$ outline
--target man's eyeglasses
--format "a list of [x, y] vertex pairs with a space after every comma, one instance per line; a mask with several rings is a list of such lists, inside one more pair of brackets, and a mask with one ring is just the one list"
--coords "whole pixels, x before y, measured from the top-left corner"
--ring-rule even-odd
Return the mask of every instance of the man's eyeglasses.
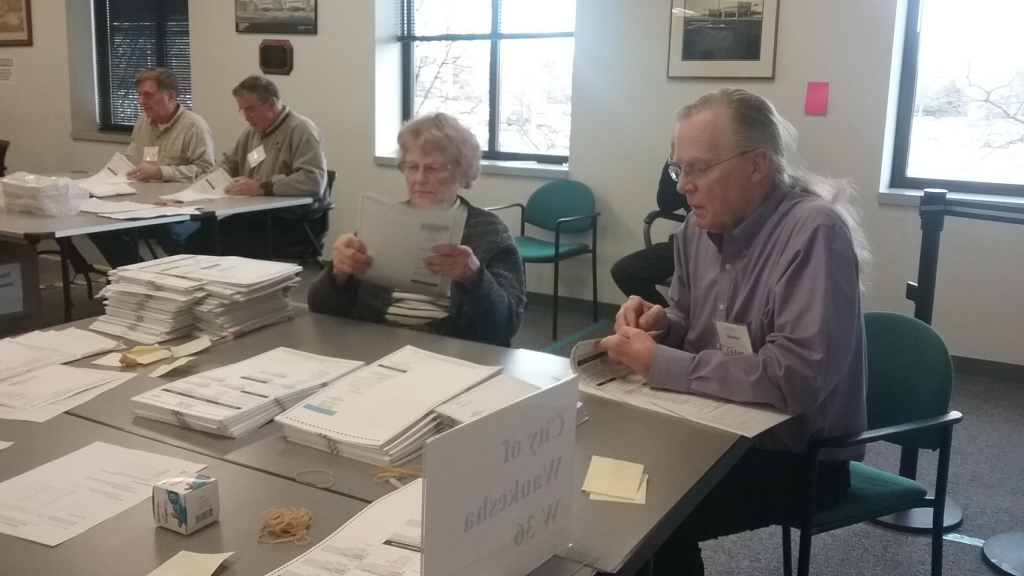
[[679, 182], [681, 176], [685, 176], [686, 180], [691, 181], [698, 179], [705, 175], [712, 169], [731, 160], [748, 154], [756, 150], [756, 148], [744, 151], [725, 159], [706, 166], [701, 167], [691, 163], [680, 166], [679, 164], [672, 162], [669, 163], [668, 172], [673, 181]]
[[427, 164], [423, 165], [403, 162], [398, 164], [398, 169], [406, 176], [413, 176], [422, 170], [423, 174], [428, 178], [434, 178], [448, 173], [452, 170], [452, 165], [435, 165]]

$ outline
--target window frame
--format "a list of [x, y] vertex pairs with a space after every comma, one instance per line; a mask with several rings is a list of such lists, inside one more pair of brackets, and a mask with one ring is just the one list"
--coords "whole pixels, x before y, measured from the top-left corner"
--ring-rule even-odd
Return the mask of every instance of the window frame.
[[[113, 103], [110, 82], [109, 13], [107, 0], [92, 0], [94, 33], [93, 40], [95, 53], [96, 95], [97, 122], [99, 130], [107, 132], [132, 133], [135, 124], [122, 124], [113, 122]], [[155, 34], [154, 42], [156, 66], [167, 66], [165, 49], [167, 44], [167, 21], [164, 1], [160, 0], [157, 4]], [[191, 69], [191, 56], [188, 63]], [[179, 93], [179, 104], [182, 99]]]
[[568, 164], [569, 155], [539, 154], [498, 151], [500, 76], [500, 42], [504, 40], [562, 38], [575, 38], [575, 32], [513, 33], [503, 33], [499, 31], [501, 2], [510, 0], [492, 0], [491, 33], [461, 34], [448, 34], [421, 36], [415, 34], [415, 0], [398, 0], [400, 4], [400, 31], [396, 40], [401, 44], [402, 62], [402, 123], [412, 120], [416, 94], [414, 55], [415, 42], [486, 40], [490, 42], [490, 59], [488, 101], [488, 144], [482, 148], [482, 158], [486, 160], [509, 161], [526, 161], [547, 164]]
[[1024, 196], [1024, 185], [929, 178], [912, 177], [907, 174], [909, 159], [911, 133], [914, 117], [920, 49], [920, 38], [923, 8], [923, 0], [908, 0], [907, 17], [896, 119], [896, 126], [890, 187], [912, 189], [939, 188], [951, 191], [993, 195], [1016, 196]]

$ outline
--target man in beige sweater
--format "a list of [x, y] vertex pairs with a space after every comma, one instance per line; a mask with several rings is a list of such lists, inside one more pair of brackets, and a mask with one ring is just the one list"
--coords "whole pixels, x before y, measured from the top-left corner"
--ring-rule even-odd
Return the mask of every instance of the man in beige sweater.
[[[191, 182], [211, 171], [214, 164], [213, 145], [210, 128], [202, 117], [178, 103], [179, 84], [176, 74], [168, 68], [148, 68], [139, 73], [135, 81], [139, 104], [143, 111], [134, 125], [131, 142], [125, 156], [136, 166], [127, 175], [129, 179], [137, 181], [166, 181]], [[113, 269], [142, 261], [135, 236], [125, 230], [90, 234], [90, 238]], [[199, 228], [199, 222], [187, 222], [144, 227], [137, 229], [140, 237], [156, 239], [166, 253], [172, 255], [184, 252], [186, 240]]]
[[[282, 103], [277, 86], [267, 78], [260, 76], [249, 76], [232, 91], [239, 109], [249, 125], [243, 132], [232, 149], [225, 154], [218, 166], [225, 169], [234, 179], [226, 192], [231, 195], [262, 196], [309, 196], [315, 201], [311, 206], [284, 210], [293, 215], [307, 211], [324, 201], [327, 183], [326, 161], [322, 134], [312, 121], [296, 113]], [[226, 218], [219, 223], [224, 254], [258, 257], [266, 256], [265, 213], [239, 215]], [[298, 222], [282, 220], [273, 224], [273, 244], [276, 249], [305, 242], [305, 233]], [[316, 236], [324, 230], [312, 230]]]

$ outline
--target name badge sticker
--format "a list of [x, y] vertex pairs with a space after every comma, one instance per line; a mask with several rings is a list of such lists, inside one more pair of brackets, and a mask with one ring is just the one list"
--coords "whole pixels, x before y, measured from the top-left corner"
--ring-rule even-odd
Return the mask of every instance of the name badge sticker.
[[250, 152], [247, 156], [247, 161], [250, 168], [254, 168], [260, 164], [266, 157], [265, 147], [262, 144], [255, 149]]
[[719, 340], [719, 346], [722, 351], [732, 355], [753, 354], [753, 351], [748, 329], [746, 325], [720, 321], [715, 321], [717, 331]]

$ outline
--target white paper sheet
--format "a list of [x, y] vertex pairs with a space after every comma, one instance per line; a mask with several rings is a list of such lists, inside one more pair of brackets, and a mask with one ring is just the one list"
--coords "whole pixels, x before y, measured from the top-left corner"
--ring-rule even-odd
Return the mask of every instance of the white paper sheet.
[[54, 365], [0, 381], [0, 404], [12, 408], [24, 409], [37, 408], [111, 381], [116, 375], [106, 371]]
[[702, 423], [751, 438], [791, 417], [767, 405], [741, 404], [690, 394], [654, 389], [647, 386], [647, 380], [624, 365], [616, 364], [596, 348], [597, 339], [578, 342], [570, 355], [570, 366], [580, 377], [580, 389], [651, 410]]
[[445, 244], [460, 244], [467, 214], [464, 210], [437, 210], [417, 209], [405, 204], [400, 204], [365, 192], [361, 200], [358, 234], [373, 262], [362, 278], [368, 282], [389, 288], [438, 297], [449, 296], [451, 280], [430, 273], [425, 267], [424, 258], [430, 255], [434, 246]]
[[120, 152], [115, 152], [108, 163], [97, 173], [87, 178], [75, 182], [95, 197], [104, 197], [135, 193], [134, 189], [129, 186], [127, 175], [135, 166]]
[[152, 207], [145, 210], [138, 210], [126, 212], [100, 213], [99, 216], [121, 220], [132, 220], [184, 215], [198, 215], [199, 213], [196, 209], [189, 207]]
[[0, 441], [0, 450], [6, 449], [14, 444], [15, 443], [11, 442]]
[[201, 178], [187, 188], [176, 193], [162, 196], [159, 199], [171, 202], [187, 202], [209, 200], [227, 197], [226, 191], [231, 182], [231, 176], [222, 168], [221, 168]]
[[82, 203], [80, 207], [81, 211], [98, 214], [105, 213], [133, 212], [134, 211], [154, 209], [154, 205], [127, 201], [113, 201], [101, 200], [97, 198], [90, 198]]
[[2, 339], [0, 343], [0, 381], [48, 366], [69, 362], [78, 359], [75, 355], [69, 353], [31, 345], [18, 342], [13, 339]]
[[423, 480], [416, 480], [408, 485], [375, 501], [327, 538], [305, 553], [270, 573], [266, 576], [334, 576], [340, 574], [348, 576], [418, 576], [420, 572], [422, 531], [422, 506]]
[[506, 374], [498, 374], [492, 378], [444, 403], [435, 409], [437, 413], [451, 420], [450, 424], [456, 425], [471, 421], [508, 405], [538, 391], [537, 387]]
[[40, 407], [29, 409], [19, 409], [0, 406], [0, 419], [26, 421], [39, 423], [44, 422], [54, 417], [89, 401], [103, 393], [110, 390], [132, 378], [135, 374], [110, 373], [114, 375], [114, 379], [107, 383], [64, 398]]
[[149, 498], [154, 483], [166, 478], [199, 472], [205, 465], [97, 442], [87, 447], [36, 468], [0, 484], [0, 508], [3, 512], [4, 522], [0, 523], [0, 532], [51, 546], [55, 546]]
[[125, 347], [117, 341], [88, 331], [71, 327], [63, 330], [36, 331], [13, 338], [18, 342], [74, 355], [77, 358], [82, 358]]

